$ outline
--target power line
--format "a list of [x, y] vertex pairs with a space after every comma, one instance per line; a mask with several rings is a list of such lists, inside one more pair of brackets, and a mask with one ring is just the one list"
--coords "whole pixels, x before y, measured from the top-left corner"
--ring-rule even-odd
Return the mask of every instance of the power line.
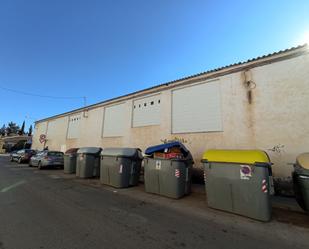
[[0, 85], [0, 89], [7, 91], [16, 93], [29, 96], [45, 98], [56, 99], [83, 99], [85, 103], [86, 102], [86, 98], [85, 96], [81, 97], [76, 97], [60, 96], [54, 96], [46, 95], [36, 94], [28, 92], [26, 92], [9, 88], [4, 87]]

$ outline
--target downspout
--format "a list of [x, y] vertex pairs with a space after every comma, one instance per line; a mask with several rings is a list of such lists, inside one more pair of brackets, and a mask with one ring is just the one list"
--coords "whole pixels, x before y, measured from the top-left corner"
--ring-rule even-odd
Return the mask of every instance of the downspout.
[[247, 91], [247, 95], [248, 103], [251, 105], [253, 101], [253, 99], [252, 90], [256, 88], [256, 85], [254, 81], [253, 83], [251, 72], [250, 70], [245, 70], [243, 73], [244, 78], [244, 82], [243, 82], [245, 87]]
[[244, 71], [243, 71], [242, 75], [243, 81], [242, 83], [245, 89], [246, 93], [247, 104], [245, 104], [246, 115], [247, 117], [248, 139], [248, 145], [253, 148], [256, 148], [257, 144], [256, 143], [256, 139], [255, 124], [256, 126], [255, 117], [255, 112], [254, 107], [255, 109], [254, 100], [254, 96], [255, 98], [254, 91], [252, 91], [256, 88], [256, 84], [252, 79], [252, 72], [248, 69]]

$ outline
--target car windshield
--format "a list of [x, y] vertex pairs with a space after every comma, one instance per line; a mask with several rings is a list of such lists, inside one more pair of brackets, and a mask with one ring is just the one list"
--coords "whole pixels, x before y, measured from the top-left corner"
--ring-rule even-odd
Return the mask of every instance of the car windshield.
[[48, 155], [51, 156], [60, 156], [58, 157], [63, 156], [63, 153], [61, 152], [48, 152]]

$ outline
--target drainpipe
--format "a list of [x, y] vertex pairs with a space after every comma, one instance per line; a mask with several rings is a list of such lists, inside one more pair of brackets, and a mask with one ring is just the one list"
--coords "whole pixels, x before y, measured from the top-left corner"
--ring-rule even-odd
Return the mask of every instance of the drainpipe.
[[252, 79], [252, 72], [248, 69], [242, 72], [242, 83], [245, 89], [247, 98], [247, 103], [245, 106], [247, 126], [248, 130], [247, 131], [248, 138], [247, 136], [247, 142], [250, 147], [256, 147], [255, 118], [255, 114], [254, 95], [254, 91], [252, 91], [256, 88], [256, 84]]
[[252, 81], [252, 77], [251, 72], [250, 70], [247, 70], [243, 72], [244, 80], [244, 85], [247, 91], [247, 95], [248, 103], [251, 104], [252, 104], [253, 99], [252, 90], [256, 88], [256, 86], [255, 82]]

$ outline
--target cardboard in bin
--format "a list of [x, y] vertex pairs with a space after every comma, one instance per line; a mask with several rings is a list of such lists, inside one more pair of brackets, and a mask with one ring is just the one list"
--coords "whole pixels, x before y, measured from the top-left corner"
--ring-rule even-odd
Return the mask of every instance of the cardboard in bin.
[[188, 149], [181, 143], [177, 141], [173, 142], [168, 143], [152, 146], [146, 149], [145, 152], [146, 155], [153, 156], [155, 152], [168, 153], [173, 152], [178, 153], [182, 153], [184, 157], [187, 157], [190, 153]]
[[184, 159], [184, 157], [182, 153], [170, 152], [169, 153], [155, 152], [153, 155], [154, 158], [161, 159]]
[[183, 144], [177, 141], [173, 142], [172, 142], [164, 144], [153, 146], [146, 149], [145, 154], [149, 155], [151, 157], [159, 159], [185, 159], [192, 156], [191, 155], [190, 153], [187, 149]]

